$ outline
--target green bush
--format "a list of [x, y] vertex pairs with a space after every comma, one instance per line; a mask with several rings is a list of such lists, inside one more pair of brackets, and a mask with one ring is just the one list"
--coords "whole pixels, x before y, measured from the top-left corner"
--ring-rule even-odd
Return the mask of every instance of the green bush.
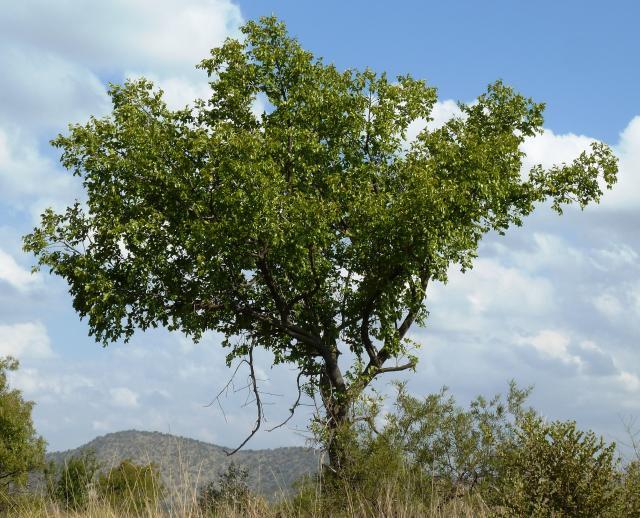
[[139, 465], [125, 459], [118, 466], [111, 469], [105, 474], [101, 474], [98, 478], [97, 486], [98, 494], [116, 510], [129, 514], [139, 515], [150, 509], [155, 509], [158, 503], [164, 496], [165, 490], [161, 480], [159, 470], [155, 464]]
[[430, 478], [429, 487], [436, 491], [438, 500], [446, 501], [493, 484], [497, 475], [496, 453], [501, 444], [513, 437], [517, 421], [527, 415], [533, 415], [533, 410], [523, 408], [531, 389], [519, 389], [512, 381], [505, 401], [499, 394], [488, 400], [480, 396], [472, 402], [468, 410], [457, 405], [445, 387], [438, 393], [429, 395], [421, 399], [410, 396], [403, 385], [399, 385], [398, 395], [395, 404], [395, 412], [388, 416], [383, 434], [392, 438], [389, 442], [402, 450], [403, 455], [412, 466]]
[[53, 466], [49, 468], [47, 474], [49, 479], [48, 484], [49, 491], [51, 496], [66, 509], [71, 510], [82, 510], [86, 508], [88, 504], [93, 481], [96, 474], [100, 468], [100, 464], [97, 460], [94, 451], [87, 451], [81, 454], [67, 459], [61, 467], [57, 467]]
[[499, 475], [489, 499], [509, 516], [528, 516], [535, 517], [558, 516], [593, 517], [613, 513], [616, 507], [619, 493], [619, 476], [615, 454], [615, 444], [608, 445], [591, 431], [584, 432], [577, 429], [576, 423], [572, 421], [547, 423], [539, 417], [529, 416], [519, 422], [515, 436], [500, 446], [498, 454]]
[[248, 472], [246, 468], [237, 465], [232, 461], [225, 471], [219, 474], [217, 481], [211, 481], [204, 486], [201, 490], [198, 499], [198, 503], [199, 507], [204, 514], [216, 514], [223, 509], [227, 511], [231, 510], [236, 513], [242, 514], [246, 509], [251, 497], [251, 493], [247, 483], [248, 477]]
[[380, 405], [360, 405], [354, 425], [337, 436], [347, 455], [339, 473], [325, 469], [320, 480], [309, 479], [299, 484], [292, 502], [297, 513], [312, 508], [321, 515], [343, 512], [357, 500], [358, 506], [373, 515], [383, 515], [384, 495], [390, 495], [408, 508], [443, 513], [457, 502], [488, 503], [496, 514], [511, 516], [640, 516], [640, 463], [632, 463], [621, 473], [614, 447], [590, 431], [579, 431], [573, 421], [547, 423], [525, 404], [530, 389], [521, 390], [512, 382], [506, 397], [476, 398], [467, 409], [458, 406], [446, 389], [421, 399], [411, 396], [400, 384], [394, 411], [387, 416], [379, 432], [374, 425]]
[[33, 425], [31, 415], [33, 403], [28, 401], [24, 401], [19, 390], [9, 388], [7, 376], [8, 372], [16, 370], [19, 366], [18, 361], [10, 357], [0, 358], [0, 496], [0, 500], [5, 500], [8, 490], [25, 485], [29, 472], [43, 468], [44, 462], [45, 441], [37, 435]]
[[620, 517], [637, 518], [640, 514], [640, 459], [630, 462], [625, 468], [622, 474], [621, 488], [618, 509]]

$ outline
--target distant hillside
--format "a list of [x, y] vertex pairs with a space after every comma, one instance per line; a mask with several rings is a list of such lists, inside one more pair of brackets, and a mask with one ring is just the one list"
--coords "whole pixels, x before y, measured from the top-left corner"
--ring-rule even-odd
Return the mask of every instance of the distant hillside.
[[254, 490], [270, 496], [289, 490], [294, 481], [304, 475], [316, 472], [318, 468], [318, 455], [311, 449], [299, 447], [292, 447], [258, 450], [242, 450], [230, 457], [226, 455], [223, 447], [192, 439], [156, 432], [144, 432], [131, 430], [108, 434], [97, 438], [78, 448], [61, 452], [52, 452], [47, 455], [48, 459], [60, 463], [66, 459], [87, 450], [93, 450], [98, 458], [107, 467], [115, 465], [125, 458], [138, 463], [154, 462], [159, 466], [165, 483], [170, 488], [178, 491], [184, 488], [192, 489], [210, 480], [217, 480], [218, 476], [232, 461], [247, 468], [249, 472], [249, 485]]

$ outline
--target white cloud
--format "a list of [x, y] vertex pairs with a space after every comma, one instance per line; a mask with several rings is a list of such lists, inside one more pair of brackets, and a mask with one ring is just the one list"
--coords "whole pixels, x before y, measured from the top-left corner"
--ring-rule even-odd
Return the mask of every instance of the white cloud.
[[614, 319], [620, 316], [624, 312], [624, 308], [622, 304], [615, 295], [608, 293], [603, 293], [593, 299], [593, 304], [597, 310], [610, 319]]
[[630, 392], [640, 392], [640, 377], [634, 374], [627, 371], [621, 371], [618, 377], [619, 381], [623, 385], [624, 389]]
[[11, 72], [0, 75], [0, 124], [42, 132], [49, 138], [66, 129], [68, 123], [85, 121], [91, 114], [100, 116], [107, 112], [109, 104], [105, 86], [92, 70], [53, 53], [46, 49], [0, 45], [0, 67]]
[[520, 336], [515, 339], [515, 343], [522, 346], [527, 346], [531, 347], [537, 351], [543, 356], [553, 359], [557, 359], [566, 364], [581, 365], [581, 359], [577, 356], [569, 352], [570, 337], [564, 333], [552, 330], [543, 330], [533, 336]]
[[194, 99], [207, 99], [210, 94], [210, 89], [206, 75], [199, 81], [182, 77], [174, 77], [162, 78], [153, 73], [145, 73], [129, 72], [125, 74], [129, 79], [134, 79], [143, 77], [153, 82], [155, 87], [163, 91], [163, 98], [169, 109], [175, 110], [184, 108], [187, 105], [193, 105]]
[[533, 276], [524, 271], [509, 267], [494, 259], [479, 258], [475, 261], [473, 269], [464, 274], [455, 268], [451, 268], [447, 285], [434, 284], [427, 295], [428, 306], [432, 309], [431, 322], [446, 328], [476, 330], [490, 328], [494, 325], [492, 319], [501, 319], [508, 314], [512, 324], [519, 320], [526, 320], [547, 314], [554, 309], [554, 290], [549, 280], [539, 276]]
[[211, 48], [220, 44], [225, 37], [236, 34], [242, 20], [239, 8], [228, 0], [116, 0], [89, 3], [79, 0], [67, 0], [53, 3], [47, 0], [24, 0], [3, 5], [3, 15], [0, 19], [0, 33], [3, 39], [19, 43], [26, 47], [36, 47], [65, 57], [88, 68], [105, 72], [121, 71], [125, 69], [139, 69], [143, 65], [152, 71], [176, 73], [192, 67], [207, 55]]
[[591, 144], [596, 140], [583, 135], [567, 134], [557, 134], [549, 129], [544, 129], [543, 133], [534, 137], [527, 137], [521, 147], [521, 149], [526, 155], [523, 161], [523, 172], [526, 173], [535, 165], [540, 164], [546, 168], [550, 167], [556, 164], [569, 163], [579, 156], [581, 152], [589, 149]]
[[3, 281], [9, 284], [21, 292], [25, 292], [41, 282], [41, 278], [38, 276], [26, 270], [19, 265], [12, 256], [0, 249], [0, 281]]
[[126, 387], [119, 387], [115, 388], [111, 388], [109, 392], [111, 396], [113, 405], [120, 407], [127, 408], [134, 408], [138, 406], [138, 394], [132, 390]]
[[[601, 202], [602, 206], [612, 210], [636, 210], [640, 208], [640, 116], [635, 116], [620, 135], [619, 142], [612, 147], [619, 160], [618, 181], [610, 192], [606, 190]], [[549, 167], [555, 164], [570, 163], [583, 151], [588, 151], [595, 139], [584, 135], [566, 134], [557, 134], [549, 129], [545, 129], [543, 134], [527, 138], [521, 147], [526, 154], [523, 163], [522, 172], [526, 175], [533, 165], [541, 164], [545, 167]]]
[[23, 132], [0, 127], [0, 202], [4, 202], [13, 207], [30, 212], [34, 218], [46, 207], [51, 206], [61, 208], [73, 202], [74, 198], [80, 196], [79, 184], [78, 179], [62, 172], [52, 160], [42, 155], [39, 151], [35, 140], [26, 136]]
[[76, 395], [94, 386], [94, 381], [82, 374], [77, 372], [72, 374], [59, 374], [55, 372], [50, 372], [48, 368], [41, 369], [30, 367], [19, 367], [21, 368], [12, 374], [12, 380], [15, 386], [31, 397], [37, 397], [38, 401], [46, 400], [50, 401], [57, 398], [67, 399], [71, 396]]
[[591, 254], [593, 264], [599, 269], [605, 271], [615, 271], [624, 268], [633, 267], [639, 264], [638, 260], [639, 258], [638, 253], [629, 245], [622, 243], [615, 243], [606, 248], [593, 250]]
[[18, 324], [4, 325], [0, 325], [0, 356], [13, 356], [19, 359], [28, 358], [49, 358], [53, 356], [50, 341], [45, 326], [40, 322], [27, 322]]
[[416, 119], [410, 124], [407, 130], [407, 141], [412, 142], [425, 127], [432, 131], [441, 127], [451, 118], [461, 116], [462, 113], [456, 102], [452, 100], [445, 100], [436, 102], [430, 115], [432, 120], [427, 123], [424, 119]]
[[619, 159], [619, 167], [618, 182], [609, 194], [608, 192], [603, 199], [603, 206], [612, 209], [633, 210], [638, 211], [640, 207], [640, 116], [635, 116], [621, 133], [619, 142], [614, 149]]

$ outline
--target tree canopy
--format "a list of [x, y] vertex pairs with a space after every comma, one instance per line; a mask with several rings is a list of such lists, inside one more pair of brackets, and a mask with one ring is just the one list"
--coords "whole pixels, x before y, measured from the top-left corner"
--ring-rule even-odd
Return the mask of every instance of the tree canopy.
[[[435, 88], [406, 74], [393, 79], [369, 70], [340, 70], [307, 52], [276, 18], [263, 18], [243, 26], [243, 40], [229, 39], [199, 65], [211, 78], [210, 96], [180, 110], [170, 110], [150, 81], [142, 79], [111, 86], [112, 113], [77, 126], [52, 141], [62, 152], [62, 164], [81, 178], [88, 198], [59, 213], [47, 209], [38, 228], [24, 238], [25, 249], [36, 254], [39, 263], [68, 282], [76, 311], [88, 320], [91, 335], [105, 344], [157, 325], [197, 338], [210, 329], [224, 334], [229, 359], [246, 358], [251, 365], [254, 346], [272, 351], [276, 363], [294, 363], [301, 377], [320, 389], [330, 422], [348, 420], [348, 404], [380, 373], [416, 367], [407, 333], [412, 325], [425, 323], [425, 294], [430, 280], [445, 281], [451, 264], [470, 269], [482, 237], [489, 231], [505, 232], [547, 199], [559, 214], [565, 204], [595, 202], [616, 180], [617, 162], [609, 147], [598, 142], [571, 163], [522, 172], [522, 141], [542, 132], [544, 106], [495, 81], [473, 104], [460, 104], [461, 113], [436, 130], [426, 127], [409, 143], [406, 132], [413, 121], [428, 121], [437, 98]], [[354, 361], [345, 366], [338, 357], [348, 350]]]

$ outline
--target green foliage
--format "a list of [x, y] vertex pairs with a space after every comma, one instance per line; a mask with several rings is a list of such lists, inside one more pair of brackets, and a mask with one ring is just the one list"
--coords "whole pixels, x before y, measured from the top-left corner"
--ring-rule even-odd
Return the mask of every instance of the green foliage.
[[615, 444], [608, 445], [591, 431], [585, 432], [578, 430], [574, 421], [545, 423], [540, 417], [528, 416], [519, 423], [514, 437], [501, 446], [499, 453], [501, 468], [495, 495], [495, 502], [509, 511], [508, 515], [527, 516], [600, 516], [613, 508], [617, 499], [618, 485], [617, 460], [615, 456]]
[[498, 475], [497, 449], [514, 435], [519, 420], [533, 412], [523, 406], [531, 389], [520, 390], [512, 381], [505, 401], [499, 394], [488, 400], [483, 397], [476, 398], [467, 410], [458, 406], [452, 396], [447, 394], [447, 388], [421, 399], [410, 396], [403, 385], [399, 385], [395, 412], [389, 416], [384, 432], [416, 468], [432, 478], [432, 488], [437, 490], [441, 499], [446, 499], [491, 485]]
[[199, 507], [203, 513], [216, 515], [223, 510], [241, 514], [246, 511], [251, 495], [247, 482], [248, 478], [248, 470], [231, 462], [225, 471], [220, 473], [217, 481], [211, 481], [202, 488], [198, 497], [198, 503]]
[[100, 468], [100, 464], [97, 460], [94, 451], [87, 451], [79, 455], [66, 459], [62, 465], [49, 470], [48, 488], [51, 496], [66, 509], [71, 510], [83, 510], [88, 505], [95, 475]]
[[10, 357], [0, 358], [0, 495], [3, 495], [10, 487], [22, 486], [26, 483], [28, 474], [44, 467], [45, 440], [38, 436], [34, 428], [31, 415], [34, 402], [24, 401], [19, 390], [10, 388], [7, 377], [8, 372], [15, 371], [19, 366], [18, 361]]
[[[88, 320], [90, 331], [102, 343], [131, 338], [134, 330], [160, 326], [197, 338], [211, 329], [224, 334], [229, 362], [258, 346], [271, 350], [277, 363], [293, 363], [322, 394], [331, 427], [349, 419], [349, 406], [377, 374], [416, 367], [407, 333], [413, 323], [422, 323], [427, 315], [424, 300], [429, 280], [445, 281], [450, 267], [471, 268], [481, 238], [489, 231], [503, 232], [520, 222], [546, 199], [557, 212], [574, 201], [582, 207], [601, 198], [603, 185], [609, 189], [616, 179], [617, 161], [609, 148], [599, 142], [571, 163], [521, 174], [523, 139], [541, 133], [543, 106], [498, 81], [438, 130], [424, 128], [412, 143], [405, 140], [410, 123], [429, 119], [437, 98], [435, 88], [407, 75], [391, 78], [367, 69], [341, 71], [306, 52], [275, 18], [263, 18], [242, 27], [243, 41], [229, 39], [199, 65], [212, 77], [210, 97], [173, 112], [145, 78], [109, 88], [114, 110], [106, 117], [75, 126], [52, 142], [62, 150], [62, 164], [81, 179], [87, 194], [87, 204], [76, 203], [60, 214], [47, 209], [34, 232], [24, 237], [24, 249], [34, 253], [39, 263], [68, 282], [76, 311]], [[343, 374], [337, 357], [350, 350], [355, 360]], [[260, 96], [268, 110], [256, 115], [253, 102]]]
[[157, 466], [152, 463], [145, 465], [139, 465], [124, 459], [118, 466], [111, 469], [105, 474], [99, 475], [97, 482], [98, 494], [111, 504], [112, 508], [128, 514], [142, 515], [146, 511], [155, 509], [159, 501], [163, 498], [165, 491]]
[[619, 516], [630, 517], [628, 518], [640, 516], [640, 458], [629, 463], [625, 468], [622, 474], [622, 482], [619, 506]]
[[296, 510], [312, 505], [329, 515], [336, 510], [344, 510], [354, 502], [345, 501], [345, 494], [360, 502], [375, 515], [382, 514], [380, 495], [386, 494], [417, 509], [438, 509], [441, 513], [456, 500], [484, 502], [490, 506], [493, 514], [503, 516], [612, 516], [628, 517], [637, 516], [640, 504], [640, 462], [632, 462], [621, 472], [615, 452], [615, 444], [608, 444], [591, 431], [579, 431], [573, 421], [547, 423], [525, 404], [531, 389], [521, 390], [512, 381], [506, 398], [498, 395], [490, 399], [478, 397], [466, 408], [459, 407], [446, 389], [419, 399], [410, 395], [400, 383], [394, 411], [387, 415], [380, 431], [374, 426], [380, 405], [362, 405], [361, 411], [369, 407], [371, 414], [362, 414], [363, 420], [341, 432], [339, 439], [348, 460], [336, 472], [328, 466], [322, 473], [319, 493], [317, 482], [309, 479], [300, 485], [293, 503]]

